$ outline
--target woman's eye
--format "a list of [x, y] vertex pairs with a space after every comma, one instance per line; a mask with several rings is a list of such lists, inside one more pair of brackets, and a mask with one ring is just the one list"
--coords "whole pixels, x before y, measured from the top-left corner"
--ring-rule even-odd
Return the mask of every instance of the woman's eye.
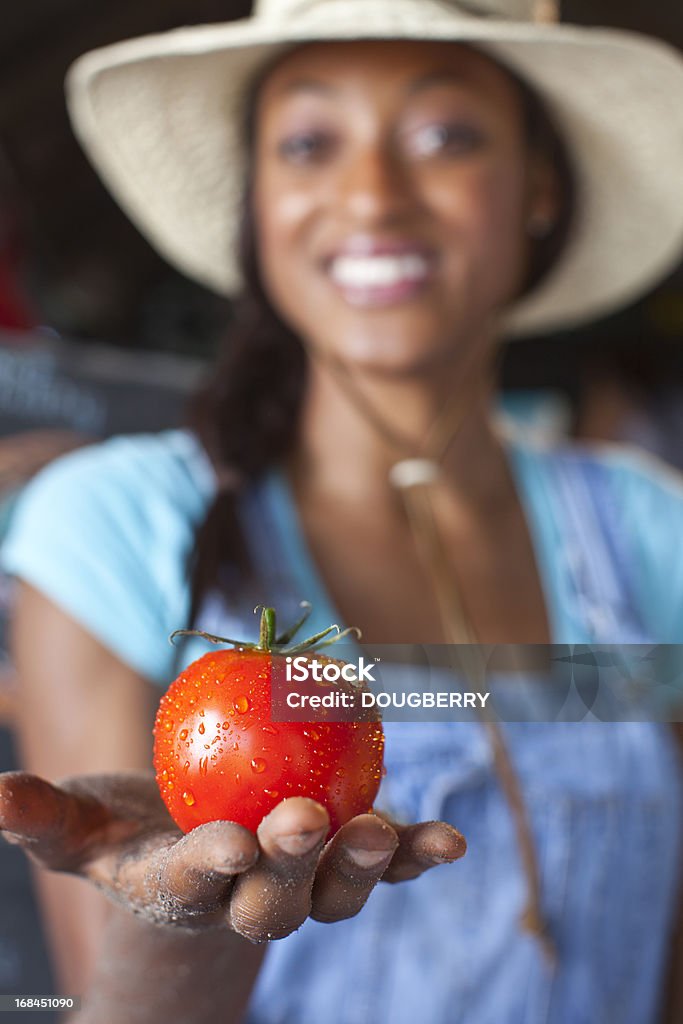
[[411, 148], [420, 156], [429, 156], [443, 153], [447, 155], [458, 155], [467, 154], [480, 148], [484, 141], [483, 135], [479, 129], [471, 125], [463, 123], [433, 123], [425, 126], [411, 133]]
[[330, 150], [332, 146], [332, 140], [327, 134], [320, 132], [307, 132], [289, 136], [283, 139], [278, 146], [278, 152], [286, 161], [300, 164], [314, 162], [325, 156]]

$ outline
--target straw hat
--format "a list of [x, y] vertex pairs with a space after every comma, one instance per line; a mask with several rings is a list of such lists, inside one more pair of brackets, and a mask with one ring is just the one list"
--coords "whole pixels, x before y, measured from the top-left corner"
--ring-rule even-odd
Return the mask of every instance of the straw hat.
[[277, 54], [306, 41], [387, 38], [470, 42], [523, 77], [541, 96], [570, 148], [578, 177], [579, 207], [571, 237], [559, 261], [540, 285], [512, 309], [506, 327], [514, 334], [572, 325], [605, 313], [635, 298], [675, 266], [683, 244], [683, 62], [677, 52], [660, 42], [620, 30], [583, 28], [553, 24], [553, 3], [543, 0], [258, 0], [252, 19], [191, 27], [123, 42], [84, 55], [72, 66], [67, 79], [68, 103], [75, 130], [91, 160], [121, 206], [162, 255], [184, 273], [224, 295], [239, 290], [235, 240], [244, 169], [239, 117], [245, 89], [257, 72]]

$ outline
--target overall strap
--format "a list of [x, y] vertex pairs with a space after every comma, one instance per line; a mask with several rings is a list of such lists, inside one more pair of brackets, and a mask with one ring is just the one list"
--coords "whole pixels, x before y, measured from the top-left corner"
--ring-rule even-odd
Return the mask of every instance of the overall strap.
[[292, 571], [292, 555], [291, 546], [282, 522], [283, 511], [277, 484], [278, 470], [274, 467], [252, 484], [240, 497], [239, 515], [245, 542], [248, 548], [253, 576], [250, 581], [245, 583], [245, 593], [235, 594], [235, 605], [243, 616], [253, 619], [253, 608], [255, 603], [268, 605], [276, 608], [281, 625], [296, 621], [301, 615], [301, 600], [313, 599], [311, 594], [299, 592], [299, 584]]
[[[258, 640], [259, 616], [255, 611], [257, 604], [276, 607], [281, 624], [295, 621], [300, 615], [299, 598], [294, 594], [289, 576], [286, 554], [280, 543], [267, 490], [267, 477], [250, 483], [237, 497], [237, 511], [242, 541], [248, 553], [251, 571], [247, 577], [234, 563], [220, 566], [219, 581], [202, 599], [193, 627], [214, 635], [238, 637], [251, 642]], [[190, 641], [186, 638], [176, 643], [175, 675], [186, 662], [186, 647]]]
[[637, 590], [633, 573], [635, 556], [624, 528], [613, 484], [613, 477], [609, 464], [594, 455], [566, 451], [547, 455], [546, 464], [555, 496], [556, 513], [561, 525], [560, 533], [565, 538], [568, 570], [572, 575], [580, 613], [591, 639], [598, 643], [653, 643], [653, 639], [646, 627], [636, 599]]

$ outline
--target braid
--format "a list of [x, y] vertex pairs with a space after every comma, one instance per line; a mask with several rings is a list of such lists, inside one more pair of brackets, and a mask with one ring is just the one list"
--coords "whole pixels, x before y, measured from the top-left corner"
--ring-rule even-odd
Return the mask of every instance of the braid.
[[[210, 589], [221, 586], [221, 567], [231, 566], [245, 576], [251, 570], [237, 512], [240, 490], [283, 459], [294, 444], [306, 377], [306, 357], [301, 343], [272, 307], [262, 286], [252, 214], [251, 185], [248, 174], [239, 235], [239, 249], [244, 285], [230, 328], [208, 383], [197, 393], [190, 406], [189, 424], [206, 450], [218, 477], [218, 492], [197, 532], [189, 566], [191, 586], [190, 623], [195, 624], [202, 600]], [[250, 153], [256, 91], [247, 105], [246, 133]]]

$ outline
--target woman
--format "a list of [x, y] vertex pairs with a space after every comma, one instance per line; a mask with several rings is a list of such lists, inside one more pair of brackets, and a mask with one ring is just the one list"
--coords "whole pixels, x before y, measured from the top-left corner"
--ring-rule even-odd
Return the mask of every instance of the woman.
[[[682, 592], [672, 555], [683, 514], [681, 486], [627, 452], [537, 452], [503, 436], [491, 420], [492, 370], [501, 330], [579, 321], [630, 297], [673, 261], [683, 235], [678, 199], [680, 156], [661, 105], [655, 117], [646, 91], [655, 81], [675, 120], [683, 81], [679, 62], [665, 48], [617, 33], [585, 33], [536, 23], [531, 3], [271, 2], [252, 20], [123, 44], [85, 59], [71, 77], [71, 105], [81, 137], [119, 198], [167, 256], [223, 291], [237, 283], [230, 249], [241, 169], [235, 124], [245, 111], [251, 168], [244, 205], [242, 260], [245, 289], [229, 349], [196, 411], [196, 431], [116, 440], [57, 463], [28, 492], [3, 557], [19, 584], [13, 641], [25, 692], [23, 736], [27, 767], [45, 778], [72, 777], [58, 789], [24, 775], [5, 778], [0, 794], [1, 825], [43, 865], [86, 877], [117, 904], [106, 912], [97, 893], [59, 876], [40, 875], [68, 988], [87, 991], [83, 1021], [231, 1020], [270, 1021], [494, 1021], [654, 1021], [659, 1010], [675, 915], [681, 846], [681, 768], [669, 729], [647, 724], [522, 724], [489, 735], [477, 725], [387, 726], [387, 775], [378, 805], [389, 816], [359, 815], [324, 848], [325, 808], [301, 797], [280, 803], [254, 836], [230, 822], [207, 824], [179, 840], [147, 774], [156, 683], [166, 684], [176, 668], [165, 636], [188, 619], [214, 633], [250, 632], [254, 599], [276, 603], [285, 617], [302, 597], [314, 602], [317, 628], [331, 618], [360, 626], [367, 641], [432, 643], [474, 637], [483, 642], [569, 643], [679, 640]], [[534, 93], [555, 110], [558, 138]]]

